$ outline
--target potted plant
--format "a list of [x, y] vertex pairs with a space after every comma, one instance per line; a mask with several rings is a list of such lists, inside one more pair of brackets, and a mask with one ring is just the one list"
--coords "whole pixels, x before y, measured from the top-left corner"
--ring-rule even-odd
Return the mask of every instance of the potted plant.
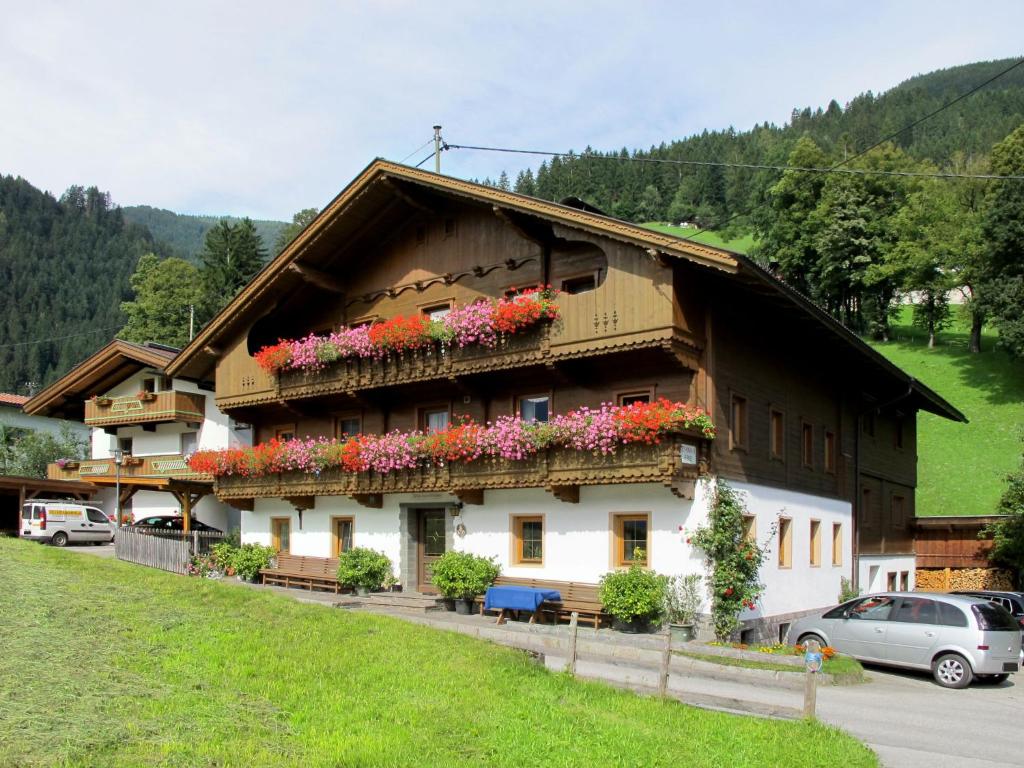
[[59, 458], [56, 462], [57, 466], [62, 469], [75, 470], [79, 468], [80, 464], [78, 459], [68, 458]]
[[665, 613], [673, 640], [682, 641], [692, 641], [696, 637], [695, 626], [695, 621], [702, 602], [700, 591], [702, 576], [698, 574], [690, 574], [685, 576], [673, 576], [668, 581], [666, 589]]
[[338, 580], [342, 585], [353, 588], [358, 596], [367, 596], [370, 591], [379, 589], [393, 578], [392, 564], [389, 558], [382, 553], [365, 547], [355, 547], [339, 555]]
[[600, 597], [605, 609], [615, 619], [614, 628], [626, 632], [639, 632], [650, 631], [652, 625], [660, 619], [664, 611], [667, 577], [657, 574], [638, 565], [634, 565], [627, 570], [619, 570], [605, 574], [600, 581]]
[[139, 391], [136, 395], [137, 399], [143, 402], [153, 402], [156, 398], [156, 394], [152, 392], [143, 390], [144, 391]]
[[112, 398], [108, 396], [93, 396], [92, 400], [99, 407], [109, 407], [112, 403]]
[[136, 457], [129, 454], [124, 456], [122, 462], [123, 466], [128, 467], [141, 466], [144, 460], [140, 457]]
[[500, 569], [493, 559], [478, 556], [463, 552], [448, 551], [433, 563], [431, 581], [444, 597], [455, 601], [455, 609], [458, 614], [467, 615], [472, 612], [472, 602], [477, 595], [483, 594], [499, 575]]

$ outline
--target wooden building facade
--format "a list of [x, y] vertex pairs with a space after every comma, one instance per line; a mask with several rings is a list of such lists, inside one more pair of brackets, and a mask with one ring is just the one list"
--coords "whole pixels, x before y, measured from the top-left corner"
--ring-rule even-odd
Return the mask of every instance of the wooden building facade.
[[[169, 376], [212, 383], [217, 408], [252, 427], [255, 442], [294, 437], [324, 438], [433, 428], [465, 415], [481, 423], [509, 414], [542, 420], [580, 408], [665, 398], [705, 408], [719, 429], [715, 440], [689, 434], [659, 446], [631, 446], [610, 456], [560, 449], [516, 466], [466, 465], [380, 476], [334, 472], [222, 478], [214, 484], [219, 498], [243, 508], [243, 538], [287, 547], [294, 553], [328, 557], [348, 545], [370, 546], [390, 554], [405, 589], [429, 589], [429, 559], [452, 547], [495, 557], [508, 575], [588, 582], [623, 564], [623, 541], [643, 538], [644, 564], [668, 575], [703, 570], [701, 555], [686, 543], [687, 533], [705, 520], [711, 486], [697, 478], [724, 478], [744, 492], [757, 538], [773, 541], [764, 599], [746, 618], [779, 620], [834, 602], [841, 577], [858, 578], [858, 561], [870, 557], [914, 557], [909, 527], [916, 481], [915, 414], [920, 409], [962, 420], [955, 408], [881, 357], [803, 297], [742, 256], [648, 230], [573, 206], [552, 203], [376, 160], [222, 311], [167, 368]], [[480, 299], [499, 299], [536, 284], [559, 288], [559, 319], [490, 347], [434, 346], [387, 358], [332, 361], [316, 370], [265, 372], [253, 355], [268, 344], [401, 316], [437, 316]], [[535, 557], [522, 557], [524, 537]]]

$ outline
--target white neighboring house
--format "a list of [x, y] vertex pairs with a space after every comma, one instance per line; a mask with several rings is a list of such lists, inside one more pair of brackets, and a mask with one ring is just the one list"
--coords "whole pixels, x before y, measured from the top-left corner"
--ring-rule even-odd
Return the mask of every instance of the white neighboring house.
[[[89, 434], [90, 448], [88, 461], [51, 464], [47, 473], [50, 478], [83, 480], [100, 487], [96, 498], [110, 514], [117, 508], [116, 488], [120, 487], [122, 519], [161, 515], [180, 515], [186, 506], [197, 520], [224, 531], [239, 527], [239, 512], [213, 496], [211, 478], [190, 472], [185, 458], [198, 449], [237, 447], [249, 443], [249, 430], [233, 428], [230, 418], [217, 409], [212, 398], [198, 383], [165, 376], [164, 369], [177, 353], [175, 349], [153, 344], [141, 345], [114, 340], [27, 402], [23, 408], [32, 418], [59, 417], [78, 422]], [[119, 451], [122, 463], [116, 464]]]
[[56, 436], [61, 432], [62, 427], [66, 426], [82, 439], [89, 439], [89, 429], [82, 424], [70, 421], [25, 413], [22, 407], [31, 399], [26, 396], [0, 392], [0, 425], [20, 430], [29, 430], [50, 433]]

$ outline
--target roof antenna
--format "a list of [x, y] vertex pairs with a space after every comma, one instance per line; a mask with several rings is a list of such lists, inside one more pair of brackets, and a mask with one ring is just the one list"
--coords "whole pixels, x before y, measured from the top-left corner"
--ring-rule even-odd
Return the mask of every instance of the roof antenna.
[[440, 174], [440, 155], [442, 143], [441, 136], [441, 125], [433, 125], [434, 135], [434, 147], [435, 169], [435, 173]]

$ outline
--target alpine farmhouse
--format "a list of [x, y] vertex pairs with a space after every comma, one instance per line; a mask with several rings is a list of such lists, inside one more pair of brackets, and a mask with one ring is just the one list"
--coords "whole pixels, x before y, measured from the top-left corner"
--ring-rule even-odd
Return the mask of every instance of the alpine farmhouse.
[[[963, 421], [955, 407], [887, 361], [801, 295], [741, 255], [658, 233], [607, 216], [577, 199], [557, 204], [378, 160], [372, 163], [165, 368], [167, 377], [214, 385], [216, 406], [235, 423], [252, 425], [254, 443], [444, 429], [466, 418], [480, 424], [511, 417], [542, 422], [578, 409], [666, 400], [704, 409], [718, 430], [714, 440], [694, 429], [655, 443], [621, 445], [612, 453], [553, 446], [521, 460], [486, 458], [384, 472], [304, 471], [220, 475], [213, 486], [220, 500], [242, 510], [242, 538], [302, 555], [330, 557], [353, 545], [386, 552], [404, 590], [429, 592], [431, 561], [451, 548], [497, 558], [505, 576], [596, 583], [603, 573], [636, 563], [665, 574], [704, 572], [703, 555], [688, 544], [689, 533], [704, 522], [716, 477], [744, 493], [751, 536], [771, 540], [772, 555], [761, 576], [766, 588], [758, 605], [740, 618], [765, 637], [795, 616], [836, 602], [842, 576], [863, 588], [913, 587], [914, 560], [912, 528], [916, 474], [916, 414], [920, 410]], [[557, 288], [558, 316], [489, 345], [437, 343], [382, 357], [350, 357], [268, 372], [256, 355], [278, 343], [405, 318], [439, 318], [482, 299], [514, 301], [523, 289], [536, 286]]]

